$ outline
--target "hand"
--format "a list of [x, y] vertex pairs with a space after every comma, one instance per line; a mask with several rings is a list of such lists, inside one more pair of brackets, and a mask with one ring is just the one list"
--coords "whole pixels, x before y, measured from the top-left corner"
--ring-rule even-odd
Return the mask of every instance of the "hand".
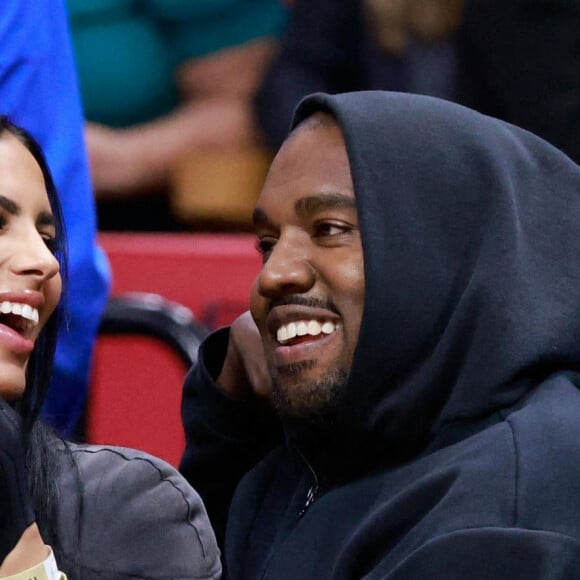
[[31, 499], [27, 487], [27, 481], [25, 465], [25, 455], [22, 437], [20, 417], [4, 400], [0, 398], [0, 562], [4, 561], [8, 553], [14, 549], [24, 532], [34, 522], [35, 517]]
[[85, 127], [85, 137], [90, 163], [91, 175], [96, 196], [101, 199], [131, 197], [145, 193], [158, 183], [149, 175], [153, 171], [137, 137], [137, 132], [111, 128], [106, 126], [88, 122]]
[[236, 318], [231, 327], [228, 348], [222, 371], [217, 380], [218, 386], [229, 395], [236, 398], [247, 398], [251, 396], [262, 398], [269, 398], [272, 390], [271, 378], [266, 363], [261, 337], [249, 311]]

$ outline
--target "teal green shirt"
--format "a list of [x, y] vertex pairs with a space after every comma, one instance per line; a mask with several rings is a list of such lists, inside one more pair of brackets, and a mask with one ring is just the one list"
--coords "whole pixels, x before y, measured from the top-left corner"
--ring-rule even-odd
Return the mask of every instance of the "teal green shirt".
[[176, 67], [183, 61], [257, 38], [281, 35], [287, 18], [287, 10], [281, 0], [67, 0], [78, 73], [86, 118], [90, 120], [118, 127], [144, 122], [164, 114], [174, 108], [178, 101], [175, 74]]

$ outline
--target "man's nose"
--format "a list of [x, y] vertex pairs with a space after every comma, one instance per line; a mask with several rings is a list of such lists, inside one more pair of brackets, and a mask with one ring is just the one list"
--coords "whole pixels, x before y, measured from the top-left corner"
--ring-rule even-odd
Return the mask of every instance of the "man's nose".
[[270, 298], [287, 294], [308, 292], [315, 282], [315, 271], [305, 244], [299, 243], [293, 239], [281, 239], [275, 245], [263, 266], [258, 277], [258, 289], [260, 294]]

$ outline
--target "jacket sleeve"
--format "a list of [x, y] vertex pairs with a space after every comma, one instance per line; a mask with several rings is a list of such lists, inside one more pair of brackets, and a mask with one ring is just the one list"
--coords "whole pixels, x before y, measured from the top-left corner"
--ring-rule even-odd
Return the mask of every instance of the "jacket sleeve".
[[380, 573], [380, 565], [369, 578], [379, 578], [387, 580], [408, 580], [420, 578], [424, 580], [463, 580], [467, 578], [472, 580], [576, 580], [580, 569], [580, 543], [578, 539], [555, 532], [507, 528], [482, 528], [457, 531], [428, 541], [410, 555], [393, 571]]
[[182, 404], [182, 416], [186, 438], [186, 447], [180, 466], [180, 471], [201, 496], [204, 502], [219, 543], [222, 548], [228, 510], [234, 490], [242, 477], [280, 441], [280, 429], [270, 409], [264, 404], [251, 400], [236, 400], [224, 394], [216, 385], [214, 380], [221, 370], [227, 349], [229, 329], [222, 329], [209, 336], [201, 345], [197, 364], [185, 379]]
[[53, 546], [59, 567], [71, 578], [83, 578], [87, 580], [124, 580], [132, 578], [199, 580], [218, 580], [221, 575], [221, 565], [216, 540], [205, 509], [197, 493], [173, 467], [160, 459], [138, 450], [109, 446], [68, 444], [69, 453], [63, 451], [63, 464], [59, 474], [59, 490], [61, 499], [58, 503], [57, 516], [58, 543]]
[[277, 150], [287, 135], [294, 110], [301, 98], [311, 93], [320, 91], [333, 92], [343, 91], [356, 86], [360, 72], [359, 60], [360, 36], [361, 30], [358, 3], [353, 0], [322, 0], [314, 2], [310, 0], [296, 0], [293, 4], [290, 23], [281, 44], [280, 52], [268, 69], [255, 101], [257, 117], [267, 145], [273, 150]]

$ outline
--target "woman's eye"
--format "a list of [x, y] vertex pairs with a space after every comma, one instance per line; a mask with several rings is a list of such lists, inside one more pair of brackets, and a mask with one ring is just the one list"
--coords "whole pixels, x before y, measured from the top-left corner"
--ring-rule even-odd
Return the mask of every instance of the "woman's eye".
[[49, 250], [51, 253], [55, 254], [57, 249], [57, 241], [55, 237], [51, 236], [43, 236], [42, 238], [46, 246]]

